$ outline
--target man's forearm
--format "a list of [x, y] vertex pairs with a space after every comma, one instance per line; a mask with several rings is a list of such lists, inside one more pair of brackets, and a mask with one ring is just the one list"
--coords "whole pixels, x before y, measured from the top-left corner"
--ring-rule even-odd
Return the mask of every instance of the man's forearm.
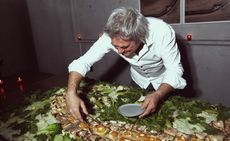
[[159, 87], [154, 93], [157, 94], [159, 99], [163, 99], [167, 94], [175, 90], [174, 89], [174, 88], [168, 84], [166, 83], [162, 83]]
[[70, 72], [69, 74], [68, 83], [67, 90], [67, 94], [76, 93], [76, 89], [77, 89], [83, 77], [80, 73], [76, 72]]

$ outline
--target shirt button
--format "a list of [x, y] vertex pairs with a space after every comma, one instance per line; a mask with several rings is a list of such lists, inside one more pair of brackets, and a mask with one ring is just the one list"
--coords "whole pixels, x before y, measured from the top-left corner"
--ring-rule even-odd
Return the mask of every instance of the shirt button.
[[147, 78], [151, 78], [150, 77], [149, 73], [145, 73]]

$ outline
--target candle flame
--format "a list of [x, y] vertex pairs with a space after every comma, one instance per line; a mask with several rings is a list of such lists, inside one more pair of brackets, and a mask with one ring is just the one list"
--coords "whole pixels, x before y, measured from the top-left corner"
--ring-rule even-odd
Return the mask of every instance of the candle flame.
[[20, 77], [19, 76], [17, 81], [19, 82], [22, 82], [22, 78]]

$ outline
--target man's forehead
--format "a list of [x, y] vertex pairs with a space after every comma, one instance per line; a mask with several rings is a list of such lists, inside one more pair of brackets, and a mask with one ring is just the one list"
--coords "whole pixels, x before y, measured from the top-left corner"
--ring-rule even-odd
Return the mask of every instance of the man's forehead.
[[113, 37], [112, 40], [113, 41], [126, 42], [130, 42], [133, 41], [129, 38], [115, 37]]
[[131, 40], [124, 40], [120, 38], [116, 38], [112, 39], [112, 44], [115, 45], [119, 45], [122, 46], [120, 45], [125, 46], [129, 44], [130, 44]]

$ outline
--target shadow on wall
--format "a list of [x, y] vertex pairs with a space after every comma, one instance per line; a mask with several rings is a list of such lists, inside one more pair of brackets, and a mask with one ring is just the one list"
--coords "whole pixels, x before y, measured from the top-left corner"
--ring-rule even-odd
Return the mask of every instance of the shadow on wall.
[[183, 79], [184, 77], [187, 82], [187, 86], [182, 90], [179, 90], [179, 94], [182, 96], [190, 98], [194, 98], [199, 96], [199, 90], [196, 90], [194, 84], [194, 78], [196, 81], [196, 74], [192, 74], [192, 70], [191, 66], [195, 66], [192, 64], [194, 64], [192, 58], [188, 56], [191, 55], [187, 53], [191, 53], [189, 44], [184, 43], [187, 42], [179, 35], [177, 35], [177, 41], [178, 47], [180, 51], [181, 56], [181, 60], [184, 70]]
[[0, 26], [0, 38], [1, 42], [0, 53], [0, 74], [2, 77], [6, 77], [17, 74], [21, 72], [32, 71], [37, 71], [38, 69], [37, 59], [34, 44], [33, 36], [31, 26], [28, 9], [27, 5], [26, 0], [2, 0], [4, 1], [0, 1], [0, 15], [1, 19]]
[[[98, 79], [101, 80], [113, 83], [114, 82], [116, 82], [118, 77], [122, 74], [129, 65], [125, 60], [120, 57], [118, 57], [115, 61], [114, 59], [115, 63]], [[125, 78], [121, 78], [123, 79], [127, 79], [126, 76]]]

